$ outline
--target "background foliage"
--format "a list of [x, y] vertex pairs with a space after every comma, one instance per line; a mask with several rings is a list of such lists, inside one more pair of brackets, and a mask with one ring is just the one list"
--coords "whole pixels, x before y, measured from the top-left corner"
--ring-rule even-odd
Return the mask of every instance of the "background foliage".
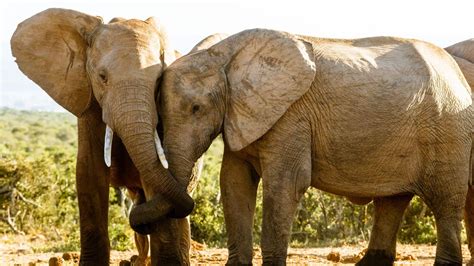
[[[79, 224], [75, 185], [75, 160], [77, 145], [76, 119], [71, 115], [63, 113], [33, 112], [8, 109], [0, 109], [0, 219], [0, 232], [5, 233], [25, 233], [30, 235], [41, 234], [53, 243], [44, 249], [51, 250], [79, 250]], [[344, 198], [336, 196], [313, 189], [309, 189], [298, 207], [293, 226], [292, 246], [303, 246], [339, 245], [368, 240], [372, 221], [372, 204], [364, 206], [353, 205]], [[226, 242], [224, 221], [218, 185], [223, 143], [218, 138], [206, 153], [203, 175], [193, 196], [196, 201], [196, 207], [191, 217], [192, 236], [194, 240], [213, 246], [224, 247]], [[399, 234], [399, 241], [407, 243], [435, 243], [435, 232], [433, 214], [419, 198], [415, 198], [406, 212], [402, 228]], [[113, 250], [133, 249], [133, 234], [120, 206], [112, 203], [109, 212], [109, 233]], [[259, 234], [261, 230], [261, 192], [260, 188], [254, 227], [255, 242], [259, 243]], [[115, 192], [111, 188], [110, 199], [111, 203], [117, 202]], [[8, 225], [8, 215], [15, 228]]]

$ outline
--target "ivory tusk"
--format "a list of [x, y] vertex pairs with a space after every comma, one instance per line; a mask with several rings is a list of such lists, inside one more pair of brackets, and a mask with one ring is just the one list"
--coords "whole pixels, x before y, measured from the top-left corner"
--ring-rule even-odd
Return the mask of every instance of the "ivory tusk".
[[197, 168], [197, 177], [199, 178], [201, 176], [204, 164], [204, 156], [205, 155], [201, 156], [202, 157], [198, 159], [197, 166], [198, 170]]
[[106, 126], [105, 138], [104, 145], [104, 159], [105, 163], [109, 168], [111, 165], [111, 153], [113, 136], [113, 132], [111, 128], [107, 125]]
[[157, 130], [155, 130], [154, 138], [155, 142], [155, 144], [158, 156], [160, 160], [160, 161], [165, 169], [168, 169], [168, 163], [166, 158], [165, 155], [164, 151], [161, 144], [161, 141], [158, 134]]

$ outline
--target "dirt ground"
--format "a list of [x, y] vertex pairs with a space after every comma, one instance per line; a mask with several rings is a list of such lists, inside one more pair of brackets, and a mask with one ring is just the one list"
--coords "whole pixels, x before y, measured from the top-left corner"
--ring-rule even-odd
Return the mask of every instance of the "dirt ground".
[[[43, 243], [41, 237], [37, 238], [25, 237], [16, 237], [13, 240], [11, 236], [6, 235], [0, 238], [0, 265], [9, 265], [16, 266], [23, 265], [27, 266], [40, 265], [48, 265], [51, 258], [62, 261], [62, 264], [55, 265], [77, 265], [78, 252], [58, 253], [36, 253], [32, 250]], [[289, 248], [287, 260], [288, 265], [353, 265], [363, 254], [366, 243], [355, 245], [336, 247], [310, 248]], [[435, 252], [435, 246], [425, 245], [402, 245], [398, 244], [397, 249], [399, 254], [395, 265], [433, 265]], [[211, 249], [197, 243], [193, 243], [191, 254], [191, 261], [193, 265], [224, 265], [227, 257], [227, 249]], [[123, 262], [128, 261], [136, 253], [132, 251], [112, 251], [111, 258], [111, 265], [130, 265]], [[255, 247], [254, 254], [254, 265], [261, 265], [261, 254], [259, 249]], [[469, 260], [469, 254], [466, 245], [463, 245], [464, 264]]]

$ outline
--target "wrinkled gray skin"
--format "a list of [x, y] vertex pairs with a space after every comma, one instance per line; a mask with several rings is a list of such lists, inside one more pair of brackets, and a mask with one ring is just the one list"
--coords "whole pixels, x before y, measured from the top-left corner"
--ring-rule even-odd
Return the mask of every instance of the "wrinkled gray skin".
[[264, 264], [284, 265], [294, 212], [303, 193], [310, 186], [351, 198], [410, 197], [414, 194], [419, 195], [435, 213], [438, 236], [436, 263], [461, 263], [460, 234], [460, 221], [468, 183], [472, 125], [469, 120], [472, 114], [470, 89], [454, 61], [444, 50], [425, 42], [387, 37], [346, 40], [322, 39], [268, 30], [257, 29], [245, 31], [229, 37], [208, 49], [182, 57], [166, 69], [160, 88], [160, 115], [164, 131], [164, 146], [172, 174], [181, 181], [189, 178], [194, 163], [209, 146], [218, 134], [223, 133], [225, 145], [221, 174], [221, 189], [228, 238], [229, 264], [252, 263], [252, 227], [257, 187], [260, 177], [263, 182], [263, 225], [261, 246]]
[[[163, 166], [158, 159], [154, 136], [158, 120], [155, 103], [157, 82], [164, 68], [174, 60], [174, 50], [170, 49], [163, 28], [151, 18], [144, 21], [136, 20], [115, 19], [105, 25], [100, 18], [71, 10], [52, 8], [39, 13], [19, 24], [11, 40], [12, 52], [21, 71], [50, 95], [53, 99], [78, 118], [78, 147], [76, 181], [80, 215], [81, 265], [109, 265], [109, 253], [110, 245], [107, 231], [108, 219], [108, 201], [109, 185], [124, 186], [130, 190], [143, 194], [141, 201], [156, 202], [156, 198], [160, 199], [160, 207], [166, 206], [169, 213], [176, 217], [186, 217], [192, 210], [194, 203], [186, 191], [186, 186], [178, 182]], [[104, 135], [107, 124], [116, 134], [113, 140], [109, 169], [104, 162]], [[151, 235], [152, 263], [157, 265], [161, 251], [156, 247], [161, 241], [159, 232]], [[135, 229], [144, 230], [145, 226], [138, 224]], [[174, 237], [179, 238], [182, 233], [178, 231]]]
[[[399, 229], [403, 213], [413, 196], [406, 196], [404, 197], [378, 198], [374, 199], [375, 210], [373, 227], [369, 244], [369, 252], [383, 254], [388, 265], [392, 264], [396, 254], [396, 236]], [[452, 55], [458, 65], [471, 88], [474, 87], [474, 39], [470, 39], [445, 48], [446, 51]], [[471, 254], [471, 258], [467, 265], [474, 265], [474, 190], [471, 184], [469, 185], [464, 212], [464, 220], [466, 229], [468, 246]], [[474, 169], [473, 163], [471, 160], [471, 174], [470, 179], [472, 185], [472, 169]], [[357, 265], [363, 265], [368, 264], [362, 261]], [[473, 123], [474, 118], [470, 117], [470, 122]], [[474, 148], [471, 148], [471, 155], [474, 151]], [[364, 204], [367, 202], [358, 202]]]

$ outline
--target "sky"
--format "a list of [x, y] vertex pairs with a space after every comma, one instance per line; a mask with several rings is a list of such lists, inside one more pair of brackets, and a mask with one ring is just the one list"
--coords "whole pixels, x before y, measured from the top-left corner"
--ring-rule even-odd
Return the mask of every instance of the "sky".
[[166, 27], [170, 40], [175, 49], [183, 53], [188, 52], [198, 41], [211, 34], [218, 32], [232, 34], [251, 28], [266, 28], [320, 37], [343, 38], [357, 38], [373, 36], [394, 36], [419, 39], [431, 42], [441, 47], [445, 47], [470, 38], [474, 38], [474, 0], [468, 0], [349, 0], [301, 1], [297, 0], [281, 1], [244, 1], [179, 1], [137, 1], [115, 0], [49, 1], [1, 0], [0, 6], [0, 106], [32, 110], [65, 111], [40, 88], [20, 72], [11, 54], [9, 42], [17, 24], [43, 10], [53, 7], [73, 9], [92, 15], [101, 16], [106, 22], [115, 17], [146, 19], [154, 15]]

